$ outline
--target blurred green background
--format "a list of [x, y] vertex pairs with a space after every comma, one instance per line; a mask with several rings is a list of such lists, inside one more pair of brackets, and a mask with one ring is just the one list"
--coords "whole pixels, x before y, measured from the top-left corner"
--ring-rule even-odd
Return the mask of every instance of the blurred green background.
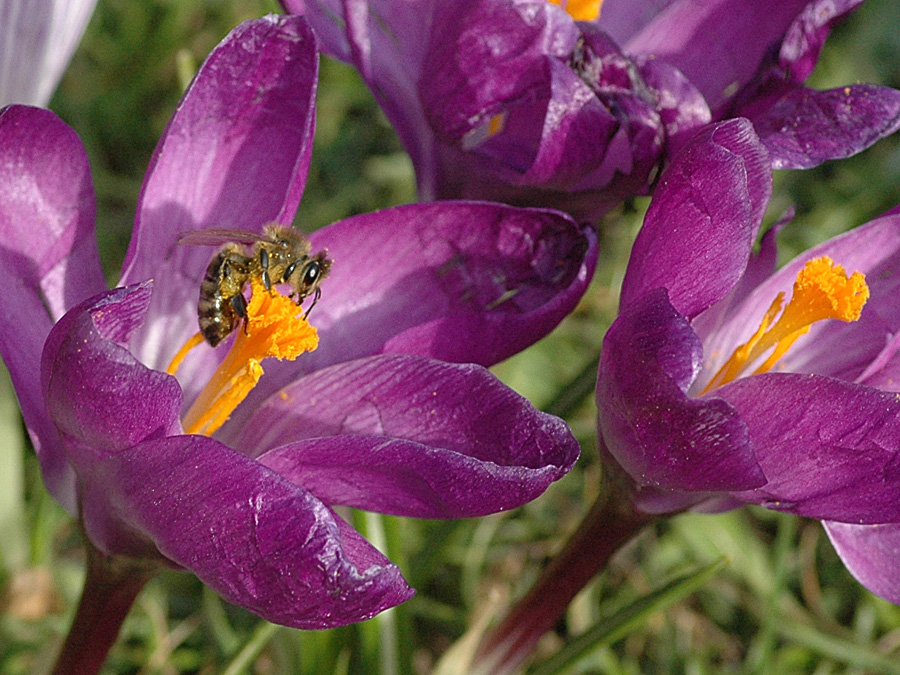
[[[597, 277], [578, 309], [547, 339], [495, 368], [495, 372], [539, 406], [564, 415], [582, 443], [583, 455], [575, 471], [540, 499], [515, 512], [459, 522], [419, 521], [352, 514], [353, 522], [397, 562], [419, 594], [406, 605], [359, 626], [317, 633], [273, 627], [220, 600], [189, 574], [166, 573], [152, 581], [136, 603], [106, 669], [110, 673], [425, 673], [477, 617], [489, 616], [525, 590], [601, 489], [590, 389], [593, 363], [617, 305], [618, 287], [647, 200], [635, 200], [607, 219]], [[754, 508], [716, 516], [684, 515], [650, 527], [574, 603], [565, 622], [542, 642], [539, 659], [555, 652], [566, 637], [580, 633], [675, 575], [696, 570], [726, 556], [727, 564], [698, 591], [631, 625], [566, 668], [571, 673], [900, 673], [900, 609], [865, 592], [843, 568], [818, 523]], [[82, 137], [91, 160], [99, 202], [98, 235], [109, 280], [114, 283], [129, 239], [137, 194], [153, 148], [192, 73], [218, 41], [238, 22], [279, 9], [273, 0], [101, 0], [84, 39], [50, 106]], [[7, 442], [0, 450], [0, 590], [0, 675], [46, 672], [65, 633], [80, 590], [84, 558], [76, 525], [44, 492], [36, 460], [24, 440], [17, 412], [9, 396], [0, 401], [0, 433]], [[310, 231], [346, 216], [415, 200], [413, 169], [392, 130], [352, 68], [326, 60], [322, 64], [313, 165], [296, 224]], [[891, 137], [859, 156], [812, 170], [778, 174], [768, 222], [795, 204], [798, 218], [781, 236], [784, 258], [865, 221], [900, 202], [900, 142]], [[820, 89], [864, 80], [900, 88], [900, 2], [871, 0], [830, 38], [812, 84]], [[559, 396], [589, 385], [574, 401]]]

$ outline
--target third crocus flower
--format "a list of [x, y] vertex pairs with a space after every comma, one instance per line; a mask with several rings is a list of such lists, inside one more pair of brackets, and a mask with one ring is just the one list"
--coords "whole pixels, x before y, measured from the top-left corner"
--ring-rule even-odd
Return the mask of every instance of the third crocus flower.
[[857, 8], [862, 0], [770, 0], [750, 4], [739, 0], [615, 0], [553, 3], [531, 0], [282, 0], [286, 9], [307, 15], [329, 53], [356, 66], [401, 136], [415, 166], [422, 199], [466, 197], [559, 208], [590, 221], [628, 197], [647, 192], [665, 163], [695, 130], [710, 121], [741, 115], [752, 119], [775, 168], [809, 168], [829, 159], [849, 157], [900, 126], [900, 93], [885, 87], [855, 84], [825, 92], [804, 87], [833, 24]]
[[900, 218], [890, 214], [816, 247], [775, 272], [775, 227], [764, 236], [758, 254], [752, 251], [771, 189], [767, 154], [745, 119], [709, 126], [677, 158], [656, 191], [631, 255], [622, 290], [620, 312], [604, 340], [596, 394], [601, 442], [633, 480], [639, 509], [660, 514], [690, 508], [720, 509], [739, 503], [753, 503], [814, 518], [853, 523], [888, 523], [900, 521], [900, 405], [893, 380], [900, 316], [895, 300], [900, 258]]
[[260, 234], [268, 223], [290, 224], [300, 199], [310, 159], [318, 62], [314, 35], [301, 17], [268, 17], [237, 27], [207, 59], [170, 122], [147, 171], [119, 286], [106, 290], [94, 236], [94, 194], [85, 150], [71, 129], [49, 111], [17, 105], [0, 111], [0, 263], [9, 286], [0, 303], [1, 345], [49, 490], [79, 521], [93, 551], [86, 592], [58, 668], [97, 670], [122, 617], [144, 581], [161, 567], [190, 570], [224, 597], [274, 622], [305, 628], [324, 628], [360, 621], [412, 596], [398, 569], [347, 524], [332, 507], [344, 505], [391, 514], [436, 518], [473, 516], [513, 508], [535, 497], [572, 467], [580, 448], [563, 422], [536, 410], [483, 369], [547, 334], [574, 306], [590, 279], [596, 255], [595, 237], [561, 213], [471, 202], [412, 205], [349, 218], [311, 235], [313, 251], [325, 250], [333, 265], [312, 313], [258, 281], [229, 338], [215, 348], [198, 339], [198, 296], [216, 248], [184, 243], [185, 233], [221, 228]]
[[660, 179], [635, 242], [623, 282], [619, 313], [603, 340], [597, 383], [598, 439], [610, 485], [542, 576], [484, 641], [473, 672], [516, 673], [540, 637], [562, 617], [570, 601], [606, 565], [611, 555], [655, 518], [691, 510], [716, 512], [751, 504], [823, 520], [849, 568], [866, 586], [895, 601], [900, 597], [894, 577], [900, 515], [900, 335], [900, 213], [893, 212], [816, 247], [776, 270], [775, 238], [787, 219], [778, 220], [755, 247], [772, 190], [770, 156], [748, 120], [738, 118], [703, 127], [680, 151]]

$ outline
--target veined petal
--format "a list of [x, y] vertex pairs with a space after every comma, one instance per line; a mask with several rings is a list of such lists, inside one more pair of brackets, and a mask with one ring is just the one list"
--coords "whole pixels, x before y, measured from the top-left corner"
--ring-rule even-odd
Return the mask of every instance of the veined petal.
[[[761, 0], [752, 4], [739, 0], [716, 0], [700, 3], [689, 0], [676, 0], [663, 5], [656, 3], [654, 10], [643, 15], [641, 28], [630, 36], [622, 33], [611, 25], [612, 35], [621, 45], [626, 53], [654, 55], [679, 69], [703, 93], [711, 108], [715, 109], [726, 99], [751, 80], [768, 52], [780, 44], [789, 27], [806, 6], [810, 0]], [[605, 0], [599, 26], [604, 29], [607, 15], [612, 23], [618, 13], [630, 11], [623, 6], [630, 0]], [[632, 22], [631, 30], [638, 27]]]
[[894, 524], [861, 525], [824, 521], [823, 524], [831, 541], [844, 564], [854, 577], [870, 591], [894, 604], [900, 604], [900, 575], [898, 575], [898, 561], [900, 561], [900, 525]]
[[86, 153], [75, 133], [51, 112], [23, 106], [13, 106], [0, 110], [0, 271], [8, 286], [0, 298], [0, 352], [12, 376], [23, 415], [42, 466], [45, 482], [50, 492], [69, 510], [75, 509], [73, 476], [64, 456], [58, 435], [46, 413], [40, 388], [40, 354], [52, 325], [69, 307], [106, 288], [94, 236], [95, 200]]
[[[434, 135], [426, 119], [418, 91], [425, 55], [430, 45], [435, 7], [441, 3], [434, 0], [405, 0], [401, 3], [390, 0], [281, 0], [287, 12], [301, 14], [308, 19], [321, 43], [323, 52], [351, 64], [357, 69], [396, 130], [416, 169], [418, 191], [422, 202], [436, 199], [438, 172]], [[441, 32], [437, 31], [434, 39], [441, 39]]]
[[780, 66], [790, 74], [790, 80], [797, 84], [803, 83], [813, 72], [826, 39], [830, 33], [832, 26], [862, 5], [863, 0], [811, 0], [790, 26], [781, 45], [779, 55]]
[[152, 290], [146, 285], [114, 289], [86, 301], [66, 314], [54, 327], [47, 339], [41, 362], [41, 381], [48, 412], [65, 440], [68, 455], [79, 474], [101, 457], [118, 451], [150, 438], [156, 438], [180, 431], [179, 415], [182, 405], [181, 389], [174, 377], [148, 368], [135, 359], [123, 345], [144, 319]]
[[247, 423], [239, 446], [252, 456], [261, 452], [260, 461], [315, 494], [327, 504], [342, 504], [400, 515], [430, 518], [452, 518], [478, 516], [519, 506], [541, 494], [551, 482], [565, 475], [579, 456], [579, 446], [562, 420], [538, 411], [480, 366], [451, 364], [411, 356], [393, 355], [374, 357], [337, 365], [306, 376], [268, 400]]
[[85, 527], [95, 544], [103, 546], [102, 532], [131, 531], [153, 542], [163, 556], [192, 572], [227, 600], [247, 608], [270, 621], [304, 629], [324, 629], [360, 621], [408, 599], [413, 593], [395, 567], [309, 492], [281, 478], [271, 470], [212, 439], [200, 436], [176, 436], [144, 442], [92, 464], [87, 478], [88, 488], [106, 496], [106, 507], [85, 514]]
[[774, 169], [805, 169], [814, 167], [827, 160], [846, 158], [866, 149], [880, 139], [895, 132], [900, 126], [900, 91], [880, 86], [861, 84], [824, 91], [818, 91], [800, 87], [789, 91], [769, 108], [753, 113], [750, 118], [762, 142], [769, 151]]
[[[408, 205], [351, 217], [315, 232], [311, 237], [314, 250], [326, 248], [335, 265], [322, 286], [322, 297], [310, 318], [321, 338], [318, 349], [292, 363], [274, 363], [249, 398], [248, 411], [300, 375], [321, 367], [379, 353], [408, 353], [449, 361], [494, 365], [546, 335], [574, 308], [589, 283], [596, 261], [596, 237], [590, 229], [577, 226], [569, 217], [553, 211], [523, 209], [495, 204], [464, 202], [441, 202]], [[234, 417], [241, 419], [241, 408]]]
[[426, 54], [423, 73], [441, 73], [440, 77], [425, 77], [420, 81], [419, 91], [426, 114], [438, 138], [451, 144], [460, 142], [467, 133], [510, 105], [548, 95], [549, 72], [544, 61], [553, 57], [566, 58], [571, 52], [580, 33], [570, 17], [549, 3], [518, 4], [488, 0], [453, 0], [439, 4], [434, 17], [434, 37]]
[[240, 24], [208, 57], [178, 107], [155, 151], [142, 189], [131, 243], [124, 264], [121, 286], [155, 278], [156, 288], [146, 324], [132, 348], [148, 366], [163, 370], [173, 354], [166, 347], [181, 344], [196, 331], [196, 304], [198, 289], [213, 251], [207, 247], [175, 244], [180, 233], [194, 229], [227, 228], [260, 232], [267, 222], [291, 223], [303, 190], [311, 152], [318, 64], [315, 36], [303, 18], [270, 16]]
[[641, 485], [681, 491], [716, 491], [747, 489], [765, 484], [765, 475], [756, 461], [746, 426], [732, 406], [718, 398], [693, 399], [685, 394], [700, 368], [701, 346], [687, 319], [674, 309], [661, 289], [647, 294], [624, 310], [607, 332], [602, 349], [596, 396], [600, 431], [606, 446], [621, 466]]
[[16, 103], [44, 106], [48, 103], [82, 35], [96, 4], [96, 0], [29, 0], [25, 2], [12, 1], [0, 3], [0, 106]]
[[642, 228], [633, 247], [622, 289], [621, 306], [626, 307], [651, 289], [662, 287], [667, 289], [671, 303], [680, 312], [691, 318], [726, 296], [743, 274], [771, 192], [771, 173], [767, 154], [747, 120], [736, 119], [706, 126], [694, 136], [676, 156], [663, 175], [655, 191]]
[[716, 394], [731, 404], [747, 427], [756, 456], [767, 478], [766, 484], [756, 489], [734, 494], [740, 499], [775, 509], [819, 519], [856, 523], [900, 523], [900, 399], [897, 395], [831, 378], [790, 373], [772, 373], [739, 379], [716, 390]]

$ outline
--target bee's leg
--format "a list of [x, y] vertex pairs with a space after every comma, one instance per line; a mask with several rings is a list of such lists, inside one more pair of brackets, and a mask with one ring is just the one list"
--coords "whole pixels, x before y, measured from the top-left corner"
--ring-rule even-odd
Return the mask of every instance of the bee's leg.
[[306, 320], [308, 316], [312, 309], [318, 301], [321, 295], [321, 291], [319, 287], [316, 287], [314, 294], [312, 303], [306, 311], [303, 316], [304, 320]]
[[265, 289], [271, 293], [272, 287], [269, 271], [269, 257], [268, 252], [265, 248], [259, 247], [259, 259], [260, 267], [262, 271], [261, 276]]
[[232, 307], [236, 315], [243, 321], [245, 334], [247, 334], [247, 323], [246, 319], [247, 313], [247, 305], [245, 297], [242, 293], [239, 293], [232, 297], [231, 300]]

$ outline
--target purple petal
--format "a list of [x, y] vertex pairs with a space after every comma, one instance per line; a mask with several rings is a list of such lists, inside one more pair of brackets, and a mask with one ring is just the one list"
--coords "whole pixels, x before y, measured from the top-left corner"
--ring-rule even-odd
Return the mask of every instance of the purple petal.
[[287, 12], [302, 14], [308, 19], [327, 54], [353, 65], [359, 72], [400, 137], [416, 169], [419, 196], [423, 202], [436, 199], [438, 168], [434, 135], [426, 119], [418, 93], [418, 85], [422, 72], [422, 65], [431, 43], [431, 30], [436, 3], [432, 0], [408, 0], [402, 3], [374, 0], [281, 0]]
[[642, 229], [635, 242], [623, 284], [621, 306], [626, 306], [651, 289], [665, 287], [673, 306], [683, 314], [693, 317], [725, 296], [743, 275], [771, 192], [771, 173], [767, 154], [747, 120], [737, 119], [707, 126], [689, 141], [664, 173], [651, 201]]
[[41, 363], [41, 379], [49, 414], [65, 440], [70, 459], [79, 473], [101, 456], [129, 447], [144, 440], [161, 437], [180, 430], [179, 416], [182, 405], [181, 389], [174, 377], [148, 368], [135, 359], [123, 346], [144, 318], [151, 291], [147, 285], [115, 289], [94, 297], [66, 314], [54, 327], [47, 339]]
[[780, 49], [779, 60], [781, 68], [787, 73], [790, 81], [799, 84], [805, 81], [812, 73], [817, 63], [822, 48], [833, 26], [861, 5], [864, 0], [811, 0], [799, 15], [788, 30]]
[[269, 16], [239, 25], [209, 56], [189, 88], [158, 145], [143, 186], [132, 241], [125, 260], [121, 286], [155, 278], [156, 290], [146, 326], [131, 347], [147, 365], [163, 369], [176, 349], [196, 330], [196, 305], [198, 288], [214, 250], [207, 247], [175, 244], [183, 231], [215, 227], [259, 231], [266, 222], [291, 223], [304, 186], [311, 151], [318, 59], [314, 34], [302, 18]]
[[394, 514], [430, 518], [453, 518], [478, 516], [519, 506], [539, 496], [550, 483], [566, 474], [579, 456], [579, 446], [562, 420], [538, 411], [485, 370], [475, 365], [456, 365], [410, 356], [381, 356], [341, 364], [307, 376], [268, 400], [245, 425], [245, 435], [236, 445], [251, 456], [261, 453], [260, 461], [327, 502]]
[[20, 103], [44, 106], [48, 103], [81, 37], [95, 7], [96, 0], [30, 0], [26, 2], [0, 2], [0, 106], [12, 103]]
[[243, 23], [225, 38], [205, 61], [160, 140], [143, 186], [133, 237], [124, 265], [123, 282], [141, 281], [153, 276], [168, 256], [179, 234], [187, 230], [213, 227], [259, 230], [268, 221], [291, 223], [304, 186], [311, 148], [318, 60], [314, 35], [303, 18], [270, 16]]
[[8, 283], [8, 290], [0, 296], [0, 352], [11, 374], [26, 423], [42, 465], [45, 483], [52, 494], [68, 509], [74, 508], [73, 478], [62, 451], [58, 435], [47, 416], [40, 388], [40, 353], [54, 320], [86, 297], [106, 288], [94, 236], [95, 200], [86, 153], [75, 133], [50, 111], [14, 105], [0, 112], [0, 272]]
[[321, 337], [318, 349], [292, 363], [272, 363], [243, 408], [249, 410], [303, 373], [333, 364], [379, 353], [415, 354], [453, 362], [472, 362], [490, 366], [520, 351], [551, 331], [576, 305], [591, 278], [596, 260], [596, 237], [590, 229], [580, 227], [563, 214], [546, 210], [528, 210], [495, 204], [463, 202], [442, 202], [408, 205], [352, 217], [315, 232], [311, 238], [315, 249], [326, 248], [335, 265], [322, 286], [322, 298], [310, 316]]
[[285, 480], [265, 467], [214, 440], [200, 436], [178, 436], [144, 442], [90, 465], [86, 486], [91, 510], [85, 513], [85, 529], [94, 542], [108, 553], [120, 552], [107, 546], [125, 541], [130, 531], [149, 539], [167, 559], [194, 572], [204, 582], [229, 601], [242, 606], [273, 622], [305, 629], [324, 629], [364, 620], [411, 597], [412, 592], [396, 568], [309, 492]]
[[696, 490], [703, 491], [749, 489], [763, 484], [765, 479], [755, 459], [745, 426], [732, 406], [717, 398], [693, 399], [685, 394], [699, 368], [701, 346], [688, 321], [669, 304], [662, 289], [650, 292], [623, 311], [607, 332], [602, 349], [596, 396], [599, 414], [599, 430], [607, 447], [619, 463], [639, 485], [684, 491]]
[[767, 479], [765, 486], [735, 494], [738, 498], [770, 508], [819, 519], [858, 523], [900, 522], [900, 402], [895, 395], [831, 378], [789, 373], [774, 373], [743, 378], [719, 388], [716, 393], [734, 406], [749, 431], [752, 446]]
[[800, 88], [791, 90], [764, 112], [757, 112], [751, 116], [755, 129], [771, 155], [773, 169], [807, 169], [818, 165], [827, 160], [846, 158], [861, 151], [900, 128], [900, 91], [872, 85], [853, 85], [835, 89], [822, 91]]
[[440, 77], [423, 77], [419, 84], [422, 103], [437, 137], [451, 144], [461, 142], [466, 134], [492, 116], [512, 106], [547, 97], [550, 73], [549, 59], [556, 57], [565, 58], [570, 54], [580, 34], [572, 19], [548, 3], [517, 4], [487, 0], [441, 2], [433, 19], [440, 32], [435, 32], [423, 64], [423, 73], [440, 73]]
[[[625, 53], [652, 55], [678, 68], [703, 94], [711, 108], [715, 109], [734, 92], [750, 81], [770, 50], [779, 46], [788, 29], [810, 0], [763, 0], [749, 4], [741, 0], [712, 0], [701, 3], [690, 0], [676, 0], [669, 3], [623, 45]], [[613, 13], [616, 2], [610, 2], [610, 8], [604, 4], [603, 11]]]
[[857, 525], [827, 521], [823, 524], [832, 543], [845, 565], [854, 577], [869, 590], [879, 596], [895, 604], [900, 604], [900, 526], [895, 524]]

